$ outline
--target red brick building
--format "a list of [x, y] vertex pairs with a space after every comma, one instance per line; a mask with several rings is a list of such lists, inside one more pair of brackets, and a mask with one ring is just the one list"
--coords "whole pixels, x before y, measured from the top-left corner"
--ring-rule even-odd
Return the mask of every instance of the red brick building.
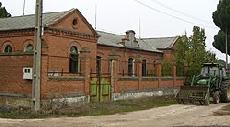
[[[160, 88], [173, 88], [183, 84], [183, 79], [176, 77], [175, 66], [173, 66], [173, 75], [167, 78], [161, 77], [161, 66], [160, 61], [164, 59], [173, 60], [172, 54], [177, 37], [157, 38], [150, 38], [136, 39], [134, 30], [127, 31], [125, 35], [117, 35], [100, 31], [95, 31], [81, 13], [76, 9], [65, 12], [44, 13], [43, 18], [44, 31], [42, 40], [41, 83], [41, 95], [42, 99], [57, 97], [64, 97], [75, 98], [75, 101], [82, 101], [93, 100], [100, 101], [114, 99], [119, 99], [121, 93], [137, 93], [149, 91], [153, 91]], [[0, 19], [0, 96], [23, 97], [30, 98], [32, 94], [32, 78], [34, 37], [34, 20], [35, 15], [27, 15]]]

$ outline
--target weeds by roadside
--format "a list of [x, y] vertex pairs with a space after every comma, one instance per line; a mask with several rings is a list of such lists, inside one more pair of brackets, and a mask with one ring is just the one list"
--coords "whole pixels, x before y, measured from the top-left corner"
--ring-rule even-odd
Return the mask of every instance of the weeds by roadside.
[[17, 118], [21, 119], [36, 118], [57, 117], [67, 116], [71, 117], [84, 116], [108, 115], [119, 113], [131, 112], [133, 111], [149, 109], [151, 108], [163, 106], [167, 106], [176, 103], [175, 98], [170, 96], [165, 96], [163, 97], [148, 97], [136, 99], [125, 100], [121, 100], [113, 102], [92, 103], [84, 104], [79, 104], [68, 106], [70, 105], [66, 105], [62, 107], [56, 108], [44, 108], [38, 113], [34, 113], [28, 108], [19, 107], [17, 108], [5, 107], [7, 106], [0, 107], [0, 117], [5, 118]]

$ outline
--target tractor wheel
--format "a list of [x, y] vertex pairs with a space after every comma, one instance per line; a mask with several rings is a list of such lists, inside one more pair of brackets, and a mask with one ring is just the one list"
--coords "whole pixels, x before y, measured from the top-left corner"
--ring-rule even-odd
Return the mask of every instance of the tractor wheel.
[[182, 104], [182, 100], [181, 99], [177, 99], [177, 103], [180, 104]]
[[228, 86], [228, 87], [222, 90], [221, 93], [221, 97], [220, 95], [221, 102], [226, 103], [228, 103], [230, 100], [230, 86]]
[[214, 104], [216, 104], [220, 103], [220, 95], [218, 91], [216, 91], [213, 95], [213, 100]]

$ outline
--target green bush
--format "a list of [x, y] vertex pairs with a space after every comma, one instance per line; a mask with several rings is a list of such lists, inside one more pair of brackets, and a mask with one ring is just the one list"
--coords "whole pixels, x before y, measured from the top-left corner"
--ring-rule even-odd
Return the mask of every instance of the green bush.
[[168, 61], [163, 61], [162, 64], [162, 76], [172, 76], [172, 63]]
[[180, 62], [176, 63], [176, 75], [179, 76], [185, 76], [184, 68], [184, 64], [182, 63], [178, 63]]

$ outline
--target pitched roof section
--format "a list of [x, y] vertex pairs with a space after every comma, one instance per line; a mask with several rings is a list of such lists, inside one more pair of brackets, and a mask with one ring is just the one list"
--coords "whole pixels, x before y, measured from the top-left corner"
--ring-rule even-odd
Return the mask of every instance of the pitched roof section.
[[178, 36], [174, 36], [176, 37], [168, 37], [152, 38], [142, 38], [141, 40], [143, 41], [148, 45], [152, 47], [156, 47], [158, 49], [162, 49], [173, 48], [173, 47], [175, 43], [178, 38]]
[[[30, 28], [34, 28], [35, 26], [35, 15], [33, 14], [30, 15], [18, 16], [6, 18], [0, 18], [0, 31], [15, 30], [26, 29]], [[93, 28], [84, 17], [78, 9], [70, 9], [72, 10], [61, 12], [48, 12], [43, 14], [43, 25], [45, 26], [49, 26], [54, 24], [58, 22], [66, 16], [71, 13], [75, 12], [79, 14], [81, 18], [91, 30], [95, 35], [97, 34], [95, 30]]]
[[[35, 26], [35, 15], [33, 14], [31, 15], [20, 16], [5, 18], [0, 18], [0, 31], [11, 30], [17, 30], [21, 29], [34, 28]], [[69, 13], [69, 11], [65, 11], [67, 12], [54, 12], [44, 13], [43, 18], [43, 25], [47, 26], [48, 25], [56, 21], [61, 18], [65, 15]]]
[[[123, 45], [119, 43], [123, 41], [121, 40], [126, 37], [123, 35], [118, 35], [110, 33], [99, 31], [97, 31], [97, 32], [100, 37], [98, 39], [98, 44], [109, 46], [118, 47], [126, 47]], [[155, 49], [157, 48], [153, 46], [148, 43], [147, 43], [141, 39], [137, 39], [139, 46], [139, 48], [132, 48], [134, 49], [144, 50], [148, 51], [157, 52], [163, 52], [161, 51], [157, 49]], [[131, 48], [132, 47], [129, 47], [127, 48]]]
[[121, 44], [118, 44], [123, 40], [121, 39], [125, 37], [122, 35], [116, 35], [114, 34], [101, 31], [97, 31], [97, 33], [100, 37], [98, 38], [98, 42], [96, 43], [108, 46], [121, 47], [125, 47]]

